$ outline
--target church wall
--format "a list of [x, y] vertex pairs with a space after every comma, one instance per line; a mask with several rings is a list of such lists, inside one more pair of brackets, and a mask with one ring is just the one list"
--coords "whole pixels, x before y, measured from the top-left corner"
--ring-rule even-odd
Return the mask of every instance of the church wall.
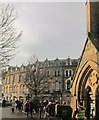
[[80, 65], [81, 67], [86, 61], [91, 60], [98, 62], [97, 61], [97, 51], [95, 47], [89, 39], [84, 52], [83, 55]]

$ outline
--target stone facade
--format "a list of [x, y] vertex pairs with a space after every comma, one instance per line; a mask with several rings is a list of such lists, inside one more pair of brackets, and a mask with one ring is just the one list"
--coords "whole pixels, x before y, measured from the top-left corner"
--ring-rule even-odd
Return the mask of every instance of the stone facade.
[[[47, 98], [50, 97], [63, 97], [62, 95], [66, 93], [66, 91], [68, 95], [69, 87], [70, 83], [69, 85], [68, 83], [73, 75], [77, 65], [78, 61], [78, 59], [72, 59], [68, 57], [67, 59], [58, 59], [58, 58], [54, 60], [50, 60], [46, 59], [45, 61], [39, 61], [37, 60], [34, 65], [35, 65], [35, 68], [39, 69], [41, 72], [42, 70], [45, 77], [44, 78], [47, 82], [49, 84], [46, 84], [46, 94], [43, 94], [43, 97]], [[2, 82], [2, 89], [3, 97], [4, 97], [8, 100], [15, 98], [13, 97], [20, 98], [27, 98], [25, 97], [29, 94], [29, 90], [28, 90], [25, 82], [26, 74], [26, 70], [27, 66], [23, 66], [23, 65], [20, 67], [9, 67], [7, 72], [4, 72]], [[64, 96], [66, 96], [65, 94]]]
[[11, 65], [6, 72], [3, 72], [2, 77], [2, 97], [6, 97], [4, 98], [9, 101], [14, 98], [20, 98], [22, 99], [26, 97], [28, 93], [28, 90], [25, 83], [24, 84], [25, 74], [25, 66], [22, 65], [20, 68], [16, 66], [15, 67], [11, 67]]
[[[81, 101], [86, 108], [87, 110], [89, 103], [89, 107], [90, 106], [88, 110], [89, 110], [89, 114], [95, 117], [99, 118], [99, 108], [98, 110], [99, 102], [99, 40], [98, 33], [99, 21], [96, 21], [96, 17], [98, 20], [99, 9], [98, 11], [99, 6], [99, 2], [92, 2], [88, 1], [86, 5], [87, 11], [87, 30], [88, 34], [87, 39], [78, 64], [75, 74], [73, 78], [73, 81], [71, 89], [71, 105], [73, 109], [73, 111], [76, 110], [77, 107], [80, 103]], [[90, 99], [88, 102], [89, 97], [87, 96], [90, 95]]]
[[[98, 35], [99, 33], [99, 2], [89, 2], [92, 0], [87, 0], [86, 5], [86, 17], [87, 21], [86, 19], [87, 27], [87, 32], [90, 32], [94, 34], [94, 35]], [[98, 1], [99, 0], [97, 0], [97, 1]]]
[[[71, 100], [69, 99], [68, 98], [69, 94], [70, 96], [69, 91], [69, 87], [68, 82], [72, 80], [70, 79], [73, 75], [75, 71], [78, 61], [78, 59], [72, 59], [68, 57], [67, 59], [62, 59], [64, 60], [56, 58], [55, 60], [49, 60], [47, 59], [43, 62], [38, 61], [36, 62], [36, 66], [39, 66], [40, 69], [43, 70], [44, 73], [46, 77], [45, 76], [45, 80], [47, 80], [48, 84], [47, 88], [46, 86], [47, 90], [48, 92], [49, 90], [49, 96], [52, 97], [56, 97], [56, 99], [60, 99], [60, 98], [64, 101], [66, 101], [66, 97], [67, 95], [67, 101]], [[46, 93], [45, 96], [46, 98]]]

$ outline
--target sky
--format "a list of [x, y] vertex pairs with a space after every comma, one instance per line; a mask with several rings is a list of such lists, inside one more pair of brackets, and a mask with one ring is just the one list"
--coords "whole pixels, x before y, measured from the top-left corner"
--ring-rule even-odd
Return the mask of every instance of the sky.
[[18, 17], [15, 24], [16, 27], [18, 32], [22, 30], [23, 31], [20, 43], [19, 44], [18, 52], [14, 58], [14, 59], [10, 61], [10, 65], [12, 66], [14, 65], [21, 66], [22, 64], [26, 65], [28, 63], [28, 59], [32, 56], [35, 55], [40, 61], [44, 61], [46, 58], [50, 60], [53, 60], [57, 58], [62, 59], [66, 59], [69, 55], [71, 59], [72, 58], [79, 58], [83, 49], [86, 39], [86, 13], [85, 2], [12, 2], [11, 4], [13, 5], [18, 15]]

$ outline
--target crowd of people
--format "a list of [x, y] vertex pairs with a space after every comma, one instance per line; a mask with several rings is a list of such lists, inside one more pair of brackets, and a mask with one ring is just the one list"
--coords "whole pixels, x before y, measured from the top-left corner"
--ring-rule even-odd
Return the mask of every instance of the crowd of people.
[[[43, 118], [52, 117], [61, 117], [62, 119], [63, 120], [71, 120], [72, 118], [72, 112], [73, 112], [71, 107], [70, 106], [66, 106], [66, 102], [64, 102], [61, 106], [59, 101], [55, 101], [54, 99], [39, 102], [41, 101], [37, 100], [28, 100], [24, 103], [22, 100], [18, 100], [17, 98], [17, 100], [13, 99], [11, 102], [11, 106], [12, 104], [11, 109], [12, 113], [14, 113], [16, 109], [21, 115], [21, 113], [25, 113], [27, 118], [30, 117], [35, 117], [35, 115], [39, 117], [40, 119], [42, 115]], [[85, 116], [85, 108], [80, 105], [79, 106], [75, 112], [74, 113], [73, 117], [75, 120], [79, 120], [80, 117], [80, 120], [84, 120]], [[5, 107], [6, 101], [4, 98], [3, 103], [3, 107]]]
[[23, 102], [24, 101], [20, 100], [16, 99], [18, 100], [13, 100], [11, 101], [12, 107], [12, 112], [13, 114], [15, 109], [19, 111], [19, 113], [22, 113], [23, 109]]
[[[63, 107], [62, 109], [62, 107], [59, 108], [60, 110], [61, 108], [61, 113], [59, 116], [57, 111], [58, 109], [58, 105], [59, 107], [60, 105], [60, 103], [59, 101], [55, 101], [54, 99], [50, 99], [52, 100], [47, 101], [49, 100], [43, 101], [36, 103], [34, 103], [38, 101], [33, 101], [35, 102], [31, 101], [27, 101], [24, 108], [25, 108], [25, 112], [27, 113], [27, 117], [29, 117], [29, 114], [32, 118], [33, 116], [34, 118], [35, 114], [38, 114], [40, 119], [42, 114], [43, 116], [41, 117], [45, 118], [50, 117], [57, 117], [55, 116], [60, 117], [64, 120], [66, 119], [64, 119], [66, 116], [66, 114], [68, 112], [64, 111], [63, 112], [66, 112], [64, 113], [62, 113]], [[69, 110], [68, 113], [69, 111], [68, 118], [67, 120], [71, 120], [72, 114], [72, 109], [69, 105], [68, 108], [69, 106]], [[62, 106], [64, 106], [64, 109], [65, 110], [66, 103], [64, 101], [63, 105], [60, 106]]]

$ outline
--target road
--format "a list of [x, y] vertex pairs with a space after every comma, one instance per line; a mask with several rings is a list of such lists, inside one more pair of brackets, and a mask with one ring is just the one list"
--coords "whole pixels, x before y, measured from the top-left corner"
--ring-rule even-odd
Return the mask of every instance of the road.
[[[12, 107], [8, 107], [4, 108], [0, 108], [0, 120], [48, 120], [50, 119], [44, 118], [46, 119], [42, 118], [43, 119], [35, 118], [26, 118], [26, 114], [24, 113], [17, 113], [19, 112], [15, 110], [15, 113], [12, 113], [11, 108]], [[50, 120], [60, 120], [60, 119], [51, 118]], [[39, 115], [38, 116], [39, 118]], [[37, 116], [36, 115], [36, 117], [37, 117]]]
[[[4, 108], [0, 108], [0, 120], [35, 120], [34, 118], [29, 118], [31, 117], [27, 118], [26, 113], [22, 112], [23, 113], [19, 113], [16, 109], [14, 113], [12, 113], [11, 108], [12, 107], [6, 107]], [[39, 118], [39, 114], [38, 114], [34, 116], [37, 117], [35, 118]], [[39, 119], [36, 119], [37, 120]], [[42, 120], [42, 119], [41, 118], [41, 120]], [[44, 119], [43, 118], [43, 120], [44, 120]]]
[[14, 114], [13, 112], [12, 114], [11, 107], [6, 107], [4, 108], [0, 108], [0, 119], [3, 118], [26, 118], [26, 117], [25, 113], [19, 113], [16, 109]]

